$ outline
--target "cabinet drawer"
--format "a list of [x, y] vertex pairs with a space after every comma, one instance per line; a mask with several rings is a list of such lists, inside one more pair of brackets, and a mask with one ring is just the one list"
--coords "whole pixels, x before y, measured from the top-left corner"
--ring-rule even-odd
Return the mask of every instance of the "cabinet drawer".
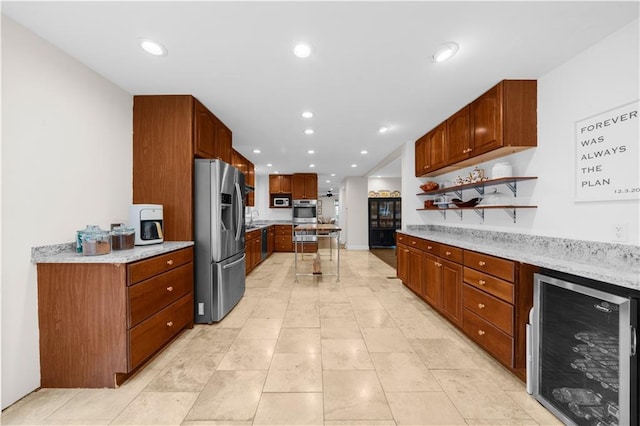
[[463, 329], [468, 336], [486, 350], [506, 365], [513, 366], [513, 339], [489, 323], [467, 309], [463, 309]]
[[439, 250], [439, 255], [444, 259], [450, 260], [457, 263], [463, 263], [463, 249], [455, 247], [441, 244]]
[[193, 247], [182, 249], [137, 262], [128, 265], [128, 286], [149, 278], [153, 276], [172, 269], [187, 263], [192, 262], [193, 258]]
[[292, 226], [290, 225], [275, 225], [275, 234], [278, 235], [292, 235]]
[[193, 263], [188, 263], [165, 273], [158, 275], [147, 280], [131, 286], [128, 288], [129, 310], [129, 319], [128, 326], [132, 327], [193, 290]]
[[420, 250], [425, 250], [426, 252], [427, 241], [421, 238], [410, 236], [405, 234], [397, 233], [397, 243], [406, 245], [410, 247], [416, 248]]
[[477, 270], [482, 271], [508, 281], [514, 282], [515, 278], [515, 265], [513, 261], [507, 260], [484, 254], [468, 251], [464, 251], [464, 265]]
[[509, 335], [513, 336], [513, 315], [514, 311], [513, 306], [498, 299], [490, 295], [478, 290], [471, 286], [465, 284], [463, 288], [463, 306], [483, 319], [488, 321]]
[[441, 248], [440, 244], [429, 240], [426, 240], [424, 245], [423, 246], [423, 250], [428, 253], [431, 253], [435, 255], [439, 255]]
[[501, 280], [491, 275], [485, 274], [465, 266], [464, 271], [464, 282], [501, 299], [509, 303], [513, 303], [514, 297], [513, 295], [514, 291], [514, 287], [512, 283]]
[[247, 241], [259, 238], [261, 237], [261, 230], [253, 230], [245, 233], [245, 241]]
[[129, 331], [129, 371], [135, 368], [155, 352], [181, 330], [193, 321], [193, 294], [189, 293], [151, 317], [141, 323]]

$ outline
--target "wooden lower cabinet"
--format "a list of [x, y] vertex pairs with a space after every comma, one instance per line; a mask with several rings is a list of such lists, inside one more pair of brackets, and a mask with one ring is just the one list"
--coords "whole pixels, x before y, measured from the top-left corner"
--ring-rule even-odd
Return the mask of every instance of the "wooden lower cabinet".
[[246, 274], [249, 274], [261, 261], [262, 237], [262, 231], [258, 229], [246, 233], [245, 239], [246, 269]]
[[293, 229], [292, 225], [287, 225], [280, 224], [274, 225], [275, 231], [275, 252], [294, 252], [293, 241]]
[[460, 328], [474, 341], [509, 369], [523, 381], [526, 375], [526, 327], [529, 311], [533, 304], [533, 274], [537, 271], [536, 267], [489, 255], [398, 233], [397, 258], [397, 275], [405, 285], [456, 326]]
[[175, 337], [184, 328], [193, 327], [193, 248], [189, 247], [131, 263], [41, 263], [37, 264], [38, 278], [38, 306], [40, 341], [41, 387], [46, 388], [113, 388], [121, 383]]

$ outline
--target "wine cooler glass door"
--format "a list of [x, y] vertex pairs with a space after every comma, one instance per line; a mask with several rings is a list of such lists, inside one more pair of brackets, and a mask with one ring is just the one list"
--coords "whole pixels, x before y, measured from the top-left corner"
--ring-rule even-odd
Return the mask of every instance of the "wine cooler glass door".
[[576, 284], [537, 274], [534, 289], [535, 306], [534, 313], [534, 342], [533, 346], [534, 366], [534, 394], [538, 400], [567, 424], [608, 426], [629, 424], [630, 402], [630, 354], [631, 350], [630, 323], [630, 304], [632, 300]]

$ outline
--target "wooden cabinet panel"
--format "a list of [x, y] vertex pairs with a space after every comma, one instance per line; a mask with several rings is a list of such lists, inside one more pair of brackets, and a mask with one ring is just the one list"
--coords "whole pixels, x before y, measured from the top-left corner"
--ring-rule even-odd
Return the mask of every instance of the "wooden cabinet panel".
[[463, 314], [463, 329], [467, 335], [482, 347], [503, 363], [509, 366], [513, 366], [513, 341], [512, 337], [504, 333], [494, 326], [465, 308]]
[[463, 263], [463, 250], [457, 247], [446, 245], [440, 245], [438, 253], [442, 258], [458, 263]]
[[135, 369], [138, 366], [151, 355], [163, 344], [167, 342], [193, 320], [193, 294], [189, 293], [151, 317], [141, 323], [130, 330], [129, 335], [130, 348], [129, 361], [129, 370]]
[[408, 282], [409, 278], [408, 267], [408, 260], [409, 248], [402, 244], [398, 244], [396, 250], [396, 261], [397, 265], [396, 276], [404, 283]]
[[470, 113], [472, 128], [473, 149], [478, 152], [484, 152], [490, 149], [496, 148], [502, 144], [502, 85], [498, 84], [486, 92], [476, 100], [470, 104]]
[[193, 290], [193, 285], [192, 281], [193, 273], [193, 263], [189, 263], [129, 287], [128, 288], [129, 312], [128, 326], [132, 327]]
[[218, 121], [212, 113], [198, 101], [194, 99], [194, 149], [196, 155], [202, 158], [216, 158], [218, 152], [216, 148], [216, 140], [218, 132]]
[[157, 256], [133, 263], [127, 265], [128, 273], [128, 284], [131, 285], [172, 269], [176, 267], [193, 261], [193, 247], [184, 249]]
[[271, 255], [275, 250], [275, 227], [271, 225], [268, 229], [267, 238], [268, 236], [268, 243], [267, 245], [268, 255]]
[[431, 169], [438, 169], [446, 165], [448, 148], [447, 145], [447, 141], [446, 122], [443, 122], [431, 131], [429, 133], [429, 146], [428, 148], [430, 152], [430, 165]]
[[442, 291], [441, 308], [442, 313], [450, 319], [455, 325], [462, 326], [462, 310], [463, 306], [462, 299], [463, 277], [463, 267], [459, 264], [441, 259], [440, 264], [442, 285], [441, 286]]
[[402, 280], [405, 285], [420, 296], [422, 292], [422, 285], [423, 281], [422, 274], [422, 253], [418, 250], [412, 247], [402, 244], [396, 248], [398, 266], [397, 275]]
[[226, 125], [217, 119], [216, 128], [215, 153], [216, 154], [214, 158], [218, 158], [223, 161], [227, 163], [232, 163], [232, 132]]
[[269, 175], [269, 190], [270, 194], [292, 194], [292, 175]]
[[415, 142], [415, 176], [419, 177], [424, 175], [430, 171], [431, 163], [430, 153], [427, 133]]
[[[245, 177], [245, 185], [253, 187], [255, 186], [255, 165], [251, 162], [239, 152], [234, 149], [231, 149], [232, 155], [232, 160], [231, 164], [241, 172]], [[245, 201], [245, 206], [255, 206], [255, 196], [254, 191], [251, 191], [246, 194]]]
[[317, 199], [318, 191], [317, 174], [307, 173], [297, 173], [292, 175], [292, 197], [294, 200], [311, 199]]
[[450, 117], [447, 121], [447, 142], [448, 146], [447, 155], [447, 163], [453, 163], [468, 158], [472, 152], [471, 145], [471, 140], [469, 106], [469, 104]]
[[483, 292], [478, 290], [471, 286], [464, 284], [463, 291], [464, 308], [468, 309], [480, 317], [496, 326], [509, 335], [513, 336], [514, 309], [512, 305], [504, 302]]
[[434, 308], [439, 309], [442, 302], [442, 278], [441, 265], [438, 257], [424, 253], [423, 258], [424, 272], [425, 274], [423, 286], [423, 295], [426, 301], [431, 304]]
[[464, 265], [471, 268], [490, 274], [507, 281], [513, 282], [515, 278], [515, 263], [512, 261], [480, 253], [465, 250], [464, 255]]
[[495, 296], [509, 303], [513, 303], [514, 299], [514, 287], [512, 283], [502, 280], [467, 267], [464, 267], [464, 282]]

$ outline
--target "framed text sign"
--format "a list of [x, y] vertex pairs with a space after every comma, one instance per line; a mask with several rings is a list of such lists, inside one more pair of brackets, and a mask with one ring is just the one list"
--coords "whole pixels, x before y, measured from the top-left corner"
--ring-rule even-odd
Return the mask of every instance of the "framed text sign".
[[640, 199], [640, 139], [638, 109], [640, 102], [636, 101], [576, 122], [575, 131], [576, 161], [576, 201], [595, 201]]

